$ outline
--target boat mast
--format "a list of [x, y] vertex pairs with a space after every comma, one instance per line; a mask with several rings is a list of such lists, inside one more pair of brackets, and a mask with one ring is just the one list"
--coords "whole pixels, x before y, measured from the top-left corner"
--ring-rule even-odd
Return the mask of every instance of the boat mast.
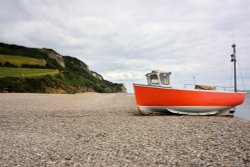
[[233, 52], [233, 54], [231, 56], [231, 62], [235, 63], [234, 64], [234, 91], [237, 92], [237, 83], [236, 68], [236, 44], [232, 44]]

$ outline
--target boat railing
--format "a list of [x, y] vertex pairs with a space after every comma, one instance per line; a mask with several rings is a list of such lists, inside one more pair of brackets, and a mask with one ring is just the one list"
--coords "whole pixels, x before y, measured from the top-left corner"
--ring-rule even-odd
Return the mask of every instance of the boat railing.
[[[216, 87], [216, 90], [222, 90], [227, 91], [235, 89], [234, 88], [234, 87], [220, 86], [213, 86]], [[192, 86], [194, 89], [197, 84], [184, 84], [184, 88], [189, 88], [187, 87]]]
[[193, 86], [194, 87], [196, 85], [192, 84], [184, 84], [184, 88], [188, 88], [188, 86]]

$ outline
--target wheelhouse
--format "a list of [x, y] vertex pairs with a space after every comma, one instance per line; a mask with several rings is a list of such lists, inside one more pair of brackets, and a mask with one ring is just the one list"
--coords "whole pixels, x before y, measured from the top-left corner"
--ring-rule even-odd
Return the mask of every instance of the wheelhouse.
[[158, 71], [155, 70], [150, 73], [146, 74], [148, 85], [164, 86], [168, 86], [169, 88], [170, 84], [170, 78], [171, 72], [168, 72]]

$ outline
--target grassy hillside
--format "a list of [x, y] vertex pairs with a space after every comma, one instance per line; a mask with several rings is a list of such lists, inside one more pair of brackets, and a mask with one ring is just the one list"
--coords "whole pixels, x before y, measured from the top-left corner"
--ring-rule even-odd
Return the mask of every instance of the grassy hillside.
[[[93, 71], [89, 70], [88, 66], [83, 62], [76, 58], [68, 56], [62, 56], [53, 50], [49, 49], [30, 48], [21, 46], [0, 43], [0, 53], [1, 57], [0, 62], [1, 62], [0, 66], [0, 92], [6, 91], [11, 92], [35, 92], [58, 93], [71, 93], [91, 91], [98, 92], [122, 92], [126, 91], [125, 87], [121, 84], [113, 83], [103, 79], [101, 75]], [[21, 66], [22, 67], [28, 67], [26, 68], [16, 68]], [[42, 67], [44, 69], [38, 69]]]
[[98, 92], [123, 92], [125, 88], [124, 89], [123, 84], [121, 84], [113, 83], [103, 79], [103, 77], [99, 74], [95, 72], [89, 70], [86, 64], [75, 58], [68, 56], [63, 56], [63, 57], [65, 64], [65, 71], [63, 72], [65, 80], [66, 80], [68, 84], [74, 87], [85, 87], [90, 88]]
[[[0, 43], [0, 54], [13, 56], [17, 56], [28, 57], [38, 59], [45, 61], [46, 61], [46, 68], [54, 69], [58, 69], [62, 70], [64, 68], [64, 64], [63, 59], [58, 53], [51, 49], [41, 48], [43, 49], [35, 48], [31, 48], [22, 46], [14, 45], [10, 44]], [[58, 56], [55, 56], [56, 55]]]
[[55, 75], [59, 74], [59, 70], [55, 69], [40, 69], [24, 68], [20, 68], [4, 67], [0, 67], [0, 78], [11, 77], [35, 77], [45, 75]]
[[44, 66], [46, 65], [46, 61], [45, 60], [32, 58], [21, 56], [10, 55], [6, 55], [0, 54], [0, 61], [1, 65], [3, 65], [7, 63], [8, 61], [11, 65], [12, 64], [16, 66], [21, 67], [23, 65], [28, 65], [26, 64], [33, 65]]

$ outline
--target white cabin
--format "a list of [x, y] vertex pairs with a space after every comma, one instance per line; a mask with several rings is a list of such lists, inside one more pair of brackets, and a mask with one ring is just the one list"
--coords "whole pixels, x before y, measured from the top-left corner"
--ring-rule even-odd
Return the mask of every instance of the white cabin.
[[161, 86], [166, 87], [170, 87], [170, 78], [171, 72], [167, 72], [155, 70], [154, 70], [150, 73], [148, 73], [146, 74], [148, 85]]

